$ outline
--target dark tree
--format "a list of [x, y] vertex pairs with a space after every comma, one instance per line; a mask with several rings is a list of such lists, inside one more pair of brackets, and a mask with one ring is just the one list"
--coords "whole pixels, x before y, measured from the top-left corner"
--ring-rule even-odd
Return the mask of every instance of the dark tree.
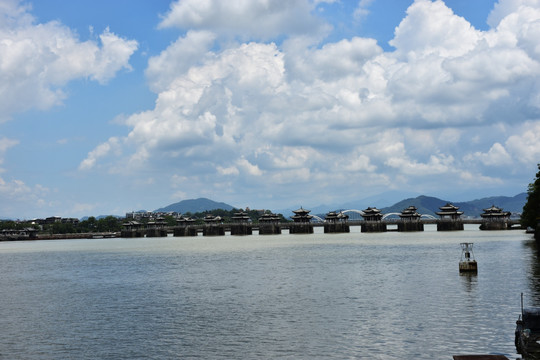
[[525, 205], [524, 204], [523, 211], [521, 217], [521, 225], [528, 227], [536, 228], [540, 220], [540, 164], [538, 164], [539, 171], [537, 172], [535, 181], [529, 184], [527, 194], [528, 192], [527, 201]]

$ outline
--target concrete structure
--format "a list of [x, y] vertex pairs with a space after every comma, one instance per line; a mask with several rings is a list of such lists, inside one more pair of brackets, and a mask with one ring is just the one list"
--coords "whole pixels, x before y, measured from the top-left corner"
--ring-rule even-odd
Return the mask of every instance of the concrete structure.
[[33, 228], [18, 229], [20, 230], [12, 229], [3, 229], [0, 233], [0, 241], [21, 240], [32, 240], [37, 239], [37, 230]]

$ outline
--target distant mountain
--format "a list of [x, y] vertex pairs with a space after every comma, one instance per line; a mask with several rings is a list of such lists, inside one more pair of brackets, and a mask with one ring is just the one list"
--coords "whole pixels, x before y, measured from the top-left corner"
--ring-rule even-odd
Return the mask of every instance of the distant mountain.
[[[410, 198], [402, 200], [389, 207], [385, 207], [380, 209], [382, 213], [386, 214], [391, 213], [400, 213], [404, 209], [410, 206], [415, 206], [419, 214], [426, 214], [436, 216], [435, 212], [439, 211], [439, 207], [440, 207], [451, 201], [442, 200], [438, 198], [421, 195], [415, 198]], [[456, 206], [460, 205], [455, 204]]]
[[526, 202], [527, 198], [527, 193], [521, 193], [513, 197], [500, 196], [494, 197], [489, 197], [470, 201], [466, 202], [456, 202], [455, 205], [460, 207], [460, 210], [462, 210], [467, 214], [473, 214], [472, 216], [476, 216], [474, 214], [481, 214], [484, 208], [488, 208], [493, 205], [508, 211], [515, 213], [521, 213]]
[[479, 217], [482, 212], [483, 214], [483, 209], [488, 208], [494, 205], [506, 211], [517, 213], [521, 212], [526, 201], [527, 193], [521, 193], [513, 197], [500, 196], [483, 198], [465, 202], [454, 202], [424, 195], [403, 200], [389, 207], [381, 208], [382, 213], [400, 212], [404, 209], [410, 206], [415, 206], [420, 214], [427, 214], [435, 216], [440, 207], [448, 203], [458, 206], [460, 211], [463, 211], [465, 216]]
[[183, 200], [179, 202], [171, 204], [162, 208], [155, 210], [155, 212], [173, 212], [184, 213], [189, 212], [193, 213], [213, 210], [217, 209], [230, 210], [234, 209], [234, 207], [225, 203], [221, 202], [216, 202], [212, 200], [205, 198], [199, 198], [195, 199]]
[[[311, 210], [311, 214], [316, 215], [323, 215], [330, 211], [353, 209], [362, 210], [369, 206], [374, 207], [378, 207], [385, 214], [394, 212], [397, 213], [410, 206], [415, 206], [420, 214], [426, 214], [435, 216], [440, 207], [447, 203], [451, 203], [460, 208], [460, 211], [464, 211], [465, 216], [479, 217], [484, 208], [488, 208], [494, 205], [508, 211], [516, 213], [520, 213], [526, 201], [527, 193], [522, 193], [513, 197], [501, 196], [490, 197], [464, 202], [455, 202], [434, 197], [422, 195], [405, 199], [386, 207], [379, 207], [395, 195], [390, 193], [386, 200], [385, 196], [379, 196], [357, 201], [352, 201], [339, 205], [322, 205], [312, 208], [303, 206], [306, 209]], [[229, 211], [235, 208], [230, 205], [222, 202], [218, 202], [205, 198], [200, 198], [181, 201], [156, 210], [154, 212], [173, 212], [184, 213], [189, 212], [193, 213], [221, 209]], [[301, 205], [293, 207], [274, 211], [283, 214], [286, 218], [293, 215], [292, 210], [298, 209]]]
[[[388, 191], [383, 193], [356, 200], [352, 200], [345, 203], [325, 204], [310, 207], [303, 205], [304, 209], [311, 210], [311, 215], [318, 215], [324, 217], [325, 214], [331, 211], [349, 210], [350, 209], [362, 210], [370, 206], [379, 208], [392, 205], [397, 201], [406, 197], [418, 196], [418, 193], [398, 191]], [[294, 215], [291, 211], [298, 209], [302, 205], [293, 206], [286, 208], [273, 210], [274, 212], [283, 214], [286, 218]]]

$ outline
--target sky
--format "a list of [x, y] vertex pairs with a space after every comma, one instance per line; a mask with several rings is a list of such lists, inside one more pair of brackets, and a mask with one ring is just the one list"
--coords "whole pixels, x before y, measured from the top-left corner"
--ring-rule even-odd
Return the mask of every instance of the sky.
[[131, 211], [152, 210], [183, 200], [204, 197], [240, 208], [267, 209], [345, 203], [385, 193], [429, 195], [450, 201], [465, 201], [491, 196], [512, 196], [526, 191], [540, 164], [540, 41], [540, 0], [174, 0], [0, 0], [0, 218], [27, 219], [52, 216], [75, 217], [124, 214]]

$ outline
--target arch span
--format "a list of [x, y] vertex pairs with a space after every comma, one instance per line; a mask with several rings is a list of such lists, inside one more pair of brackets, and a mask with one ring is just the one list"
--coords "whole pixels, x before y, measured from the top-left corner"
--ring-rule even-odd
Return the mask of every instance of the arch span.
[[360, 210], [351, 209], [349, 210], [340, 211], [344, 214], [347, 213], [347, 212], [360, 214], [362, 217], [365, 213], [364, 212]]
[[382, 219], [386, 219], [387, 217], [395, 215], [398, 216], [401, 214], [399, 213], [394, 212], [392, 213], [388, 213], [383, 215]]

